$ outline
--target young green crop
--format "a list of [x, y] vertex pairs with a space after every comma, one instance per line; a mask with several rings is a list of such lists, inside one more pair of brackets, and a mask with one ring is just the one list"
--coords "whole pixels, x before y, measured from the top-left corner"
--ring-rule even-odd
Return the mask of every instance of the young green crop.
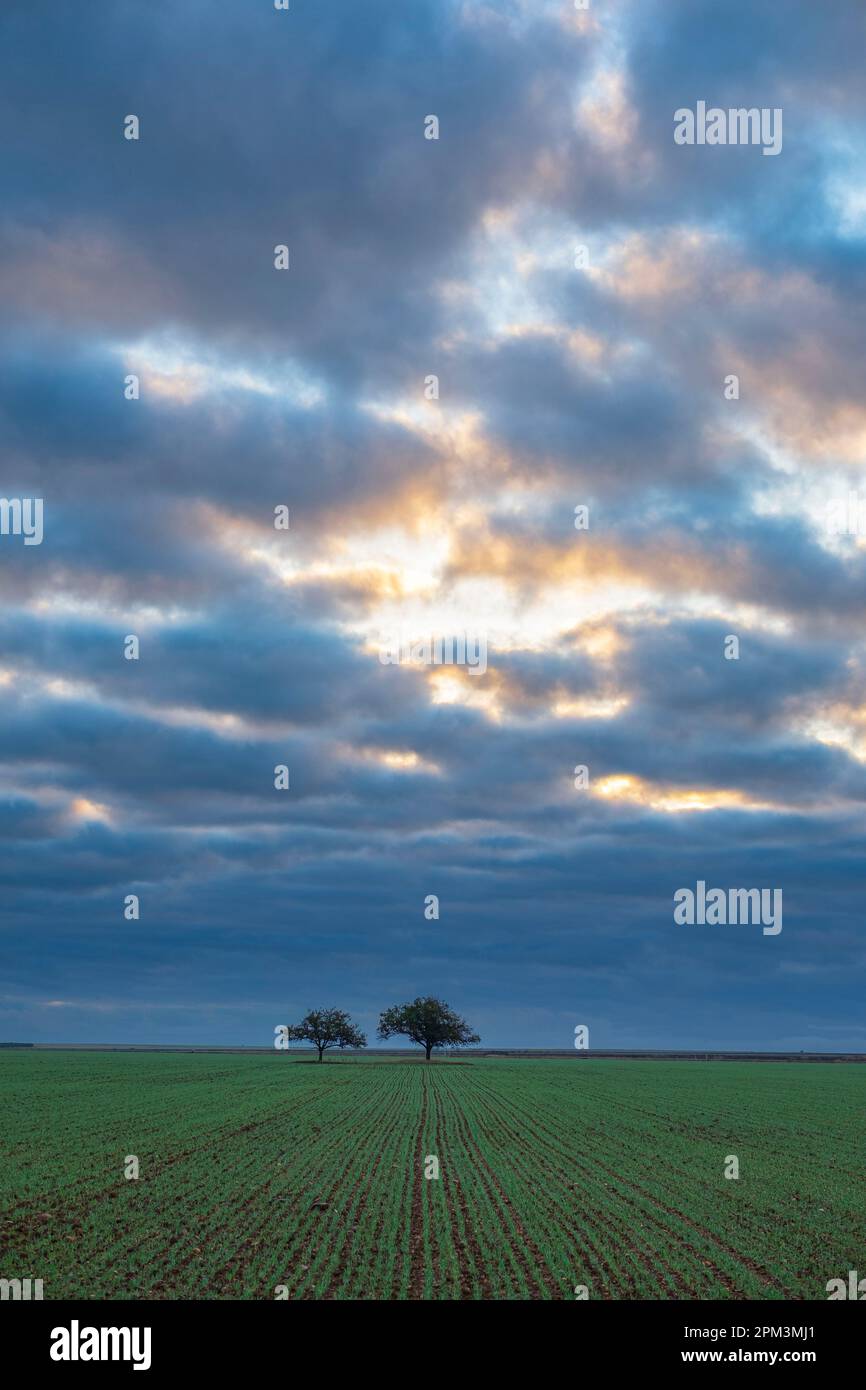
[[[3, 1249], [1, 1276], [42, 1278], [45, 1299], [572, 1299], [581, 1284], [592, 1298], [824, 1298], [826, 1282], [861, 1264], [861, 1128], [866, 1070], [856, 1065], [470, 1058], [424, 1062], [379, 1055], [315, 1065], [289, 1055], [0, 1052], [0, 1243]], [[139, 1178], [123, 1176], [128, 1156], [139, 1158]], [[730, 1155], [738, 1157], [739, 1178], [724, 1177]]]

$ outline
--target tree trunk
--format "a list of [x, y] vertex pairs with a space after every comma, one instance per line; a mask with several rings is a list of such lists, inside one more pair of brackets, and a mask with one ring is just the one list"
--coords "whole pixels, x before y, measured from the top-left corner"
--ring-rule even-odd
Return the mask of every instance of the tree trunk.
[[426, 1060], [429, 1064], [430, 1059], [431, 1061], [432, 1044], [429, 1043], [425, 1045], [426, 1051]]
[[324, 1047], [319, 1045], [318, 1050], [318, 1060], [320, 1063], [323, 1061]]

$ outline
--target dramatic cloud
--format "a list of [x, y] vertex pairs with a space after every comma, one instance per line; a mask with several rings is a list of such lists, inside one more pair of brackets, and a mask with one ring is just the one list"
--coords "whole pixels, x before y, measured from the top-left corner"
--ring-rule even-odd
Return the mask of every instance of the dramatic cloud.
[[[1, 21], [4, 208], [0, 215], [2, 497], [43, 499], [41, 545], [4, 524], [0, 542], [0, 827], [6, 840], [0, 1032], [14, 1039], [269, 1044], [275, 1024], [316, 1005], [340, 1004], [373, 1029], [379, 1009], [408, 993], [439, 992], [474, 1022], [487, 1044], [569, 1047], [576, 1022], [589, 1023], [593, 1047], [863, 1047], [864, 952], [858, 914], [866, 804], [866, 223], [862, 4], [614, 0], [578, 13], [567, 0], [333, 0], [272, 7], [187, 0], [71, 6], [7, 2]], [[676, 926], [672, 894], [694, 883], [784, 891], [784, 931]], [[782, 151], [674, 143], [674, 110], [697, 104], [783, 110]], [[476, 664], [435, 660], [437, 643], [455, 652], [478, 641]], [[123, 918], [126, 895], [140, 897], [140, 920]], [[409, 660], [382, 660], [402, 640]]]

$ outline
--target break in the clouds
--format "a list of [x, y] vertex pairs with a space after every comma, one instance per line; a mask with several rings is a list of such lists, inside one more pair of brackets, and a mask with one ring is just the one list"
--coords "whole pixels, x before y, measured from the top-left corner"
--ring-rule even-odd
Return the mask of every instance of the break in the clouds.
[[[863, 1048], [864, 951], [858, 913], [866, 800], [866, 536], [827, 524], [829, 502], [866, 492], [864, 12], [860, 4], [595, 0], [580, 12], [567, 0], [329, 0], [122, 3], [74, 8], [33, 0], [3, 6], [0, 400], [4, 497], [44, 499], [43, 543], [0, 534], [0, 749], [4, 919], [0, 1035], [31, 1040], [269, 1044], [275, 1024], [316, 1005], [340, 1004], [371, 1030], [381, 1007], [414, 993], [439, 993], [473, 1021], [487, 1044], [570, 1047], [576, 1023], [589, 1023], [593, 1047]], [[695, 883], [783, 890], [784, 931], [677, 926], [673, 892]], [[773, 160], [753, 146], [677, 146], [673, 112], [706, 106], [784, 110], [784, 145]], [[485, 635], [488, 669], [378, 659], [385, 636], [422, 644], [433, 636]], [[125, 895], [140, 897], [140, 920], [123, 920]], [[275, 766], [290, 768], [289, 791], [274, 790]], [[439, 921], [424, 918], [426, 895], [440, 897]], [[123, 138], [128, 114], [139, 117], [139, 140]]]

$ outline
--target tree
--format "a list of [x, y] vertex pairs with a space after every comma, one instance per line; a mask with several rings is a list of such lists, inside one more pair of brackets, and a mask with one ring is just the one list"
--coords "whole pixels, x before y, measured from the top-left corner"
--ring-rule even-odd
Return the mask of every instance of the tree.
[[366, 1035], [354, 1024], [348, 1014], [335, 1008], [309, 1012], [299, 1024], [290, 1026], [288, 1030], [288, 1037], [294, 1040], [311, 1042], [318, 1050], [318, 1059], [321, 1063], [325, 1051], [334, 1047], [344, 1048], [349, 1047], [364, 1048], [367, 1044]]
[[431, 1053], [434, 1047], [449, 1046], [463, 1046], [481, 1042], [480, 1036], [443, 1001], [430, 997], [424, 998], [418, 997], [413, 1002], [387, 1009], [379, 1016], [378, 1037], [384, 1040], [396, 1035], [406, 1035], [415, 1043], [425, 1048], [426, 1061], [430, 1061]]

